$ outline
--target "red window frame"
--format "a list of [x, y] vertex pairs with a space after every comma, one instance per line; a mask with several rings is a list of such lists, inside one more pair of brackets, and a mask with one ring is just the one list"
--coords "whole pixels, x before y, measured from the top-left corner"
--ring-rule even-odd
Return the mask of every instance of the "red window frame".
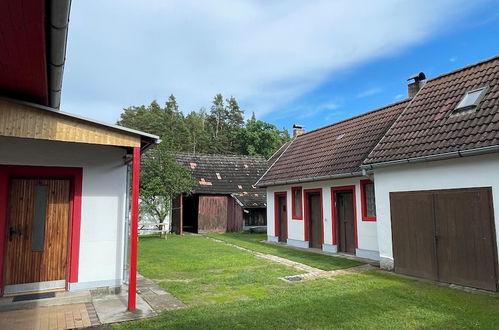
[[376, 216], [372, 217], [367, 215], [367, 203], [366, 188], [365, 190], [366, 185], [370, 184], [374, 184], [375, 183], [371, 180], [365, 179], [367, 180], [360, 180], [361, 196], [361, 209], [362, 221], [376, 221]]
[[[292, 212], [291, 212], [293, 221], [294, 220], [303, 220], [303, 192], [302, 187], [292, 187], [291, 190], [291, 200]], [[300, 192], [300, 214], [295, 214], [295, 191], [296, 191], [299, 190]]]

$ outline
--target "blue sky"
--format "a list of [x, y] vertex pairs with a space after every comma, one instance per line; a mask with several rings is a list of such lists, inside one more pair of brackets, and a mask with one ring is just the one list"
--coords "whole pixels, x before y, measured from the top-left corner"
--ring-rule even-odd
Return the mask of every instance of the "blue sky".
[[405, 98], [407, 94], [407, 77], [422, 70], [429, 78], [499, 54], [499, 4], [495, 1], [471, 1], [451, 0], [415, 1], [386, 0], [372, 1], [316, 1], [278, 0], [274, 1], [226, 0], [207, 2], [150, 0], [146, 2], [129, 0], [99, 1], [73, 1], [63, 91], [62, 110], [111, 123], [115, 122], [124, 107], [149, 103], [155, 99], [163, 103], [171, 93], [177, 96], [181, 109], [186, 112], [204, 107], [208, 108], [215, 93], [236, 97], [249, 116], [254, 111], [259, 118], [288, 129], [295, 123], [303, 124], [308, 131]]

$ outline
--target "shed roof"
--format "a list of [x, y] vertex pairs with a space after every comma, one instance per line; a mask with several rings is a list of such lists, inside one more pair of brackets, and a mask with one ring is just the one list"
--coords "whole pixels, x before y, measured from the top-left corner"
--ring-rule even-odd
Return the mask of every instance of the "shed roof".
[[177, 162], [183, 164], [189, 168], [192, 174], [199, 183], [194, 189], [194, 193], [201, 194], [213, 194], [232, 195], [244, 207], [266, 207], [266, 194], [265, 189], [255, 187], [256, 181], [262, 176], [267, 169], [267, 162], [263, 157], [232, 155], [217, 155], [178, 153], [176, 157]]
[[[459, 157], [459, 152], [499, 146], [499, 56], [492, 58], [428, 80], [424, 86], [414, 98], [379, 143], [372, 151], [364, 162], [365, 166], [402, 160], [408, 160], [447, 154], [451, 157]], [[488, 90], [477, 108], [473, 111], [455, 115], [451, 115], [463, 96], [469, 91], [487, 85]]]
[[384, 107], [298, 136], [292, 142], [258, 183], [259, 186], [266, 186], [299, 182], [313, 181], [330, 178], [337, 176], [348, 176], [359, 175], [361, 171], [360, 167], [361, 163], [409, 102], [409, 100], [404, 100]]

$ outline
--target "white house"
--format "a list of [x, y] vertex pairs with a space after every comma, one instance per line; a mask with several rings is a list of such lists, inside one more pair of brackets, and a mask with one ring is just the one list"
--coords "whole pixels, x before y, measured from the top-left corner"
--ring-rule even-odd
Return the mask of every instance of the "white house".
[[499, 56], [425, 81], [425, 75], [420, 73], [410, 78], [409, 99], [296, 137], [273, 157], [274, 163], [257, 184], [267, 188], [268, 240], [305, 248], [312, 247], [332, 252], [345, 252], [372, 259], [379, 259], [382, 268], [409, 275], [489, 290], [497, 292], [499, 279], [498, 261], [499, 237], [496, 232], [499, 222]]
[[[128, 309], [135, 310], [139, 170], [141, 153], [159, 140], [156, 136], [75, 116], [58, 110], [61, 90], [70, 1], [50, 1], [8, 2], [9, 10], [0, 10], [0, 28], [3, 36], [0, 40], [0, 64], [0, 71], [0, 296], [30, 292], [53, 290], [79, 290], [103, 287], [120, 287], [125, 281], [130, 285]], [[129, 218], [129, 201], [131, 199], [131, 217]], [[130, 257], [125, 253], [130, 247]]]
[[363, 171], [359, 166], [407, 104], [408, 99], [338, 123], [296, 136], [279, 154], [273, 164], [258, 182], [258, 186], [267, 187], [267, 231], [269, 240], [282, 242], [299, 247], [312, 247], [331, 252], [344, 252], [371, 259], [379, 259], [373, 178], [370, 171]]
[[378, 240], [382, 267], [406, 274], [451, 283], [497, 291], [499, 278], [498, 261], [499, 237], [496, 233], [499, 226], [499, 56], [428, 80], [409, 104], [387, 133], [366, 159], [362, 167], [366, 170], [374, 171]]

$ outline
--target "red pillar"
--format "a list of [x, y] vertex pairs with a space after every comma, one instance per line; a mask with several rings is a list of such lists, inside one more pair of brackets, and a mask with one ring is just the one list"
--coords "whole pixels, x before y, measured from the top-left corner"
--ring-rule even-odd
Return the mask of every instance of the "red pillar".
[[139, 147], [135, 147], [133, 150], [132, 175], [132, 190], [131, 201], [130, 246], [129, 282], [128, 301], [128, 310], [136, 310], [136, 288], [137, 266], [137, 255], [138, 233], [139, 197], [139, 188], [140, 166], [140, 160], [141, 156]]

